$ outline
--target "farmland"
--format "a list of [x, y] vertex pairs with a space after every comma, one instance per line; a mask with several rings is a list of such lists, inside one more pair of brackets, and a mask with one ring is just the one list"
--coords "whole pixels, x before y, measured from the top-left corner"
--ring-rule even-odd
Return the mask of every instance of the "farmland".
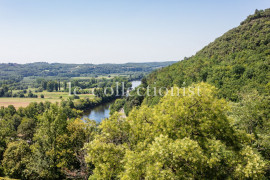
[[[6, 107], [9, 105], [13, 105], [16, 109], [20, 107], [24, 107], [28, 106], [31, 102], [38, 102], [36, 103], [48, 101], [53, 103], [57, 102], [61, 102], [62, 98], [64, 100], [68, 98], [69, 97], [71, 97], [68, 92], [52, 92], [42, 91], [44, 92], [39, 92], [34, 94], [38, 95], [38, 98], [28, 98], [10, 97], [1, 97], [0, 100], [0, 107], [2, 106]], [[93, 97], [93, 95], [85, 94], [80, 94], [79, 96], [80, 98], [84, 98], [89, 97], [89, 98]], [[40, 98], [41, 94], [45, 95], [44, 96], [44, 98]]]

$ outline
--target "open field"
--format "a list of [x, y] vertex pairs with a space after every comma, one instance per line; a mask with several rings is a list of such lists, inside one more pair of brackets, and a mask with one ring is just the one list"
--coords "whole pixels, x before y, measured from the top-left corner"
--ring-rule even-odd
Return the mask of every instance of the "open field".
[[[31, 102], [43, 102], [48, 101], [53, 103], [57, 102], [61, 102], [61, 100], [60, 96], [62, 96], [62, 99], [66, 99], [71, 96], [67, 93], [69, 92], [49, 92], [45, 91], [43, 92], [33, 93], [39, 96], [37, 97], [39, 98], [18, 98], [6, 97], [0, 98], [0, 107], [2, 106], [6, 107], [9, 105], [13, 105], [16, 109], [20, 107], [24, 107], [28, 106]], [[93, 95], [85, 94], [80, 94], [79, 96], [80, 98], [93, 97]], [[44, 95], [44, 98], [40, 98], [41, 93], [42, 94]]]
[[0, 177], [0, 180], [17, 180], [19, 179], [15, 179], [7, 177]]
[[6, 98], [0, 98], [0, 106], [8, 107], [6, 106], [11, 105], [13, 105], [16, 109], [20, 107], [24, 107], [28, 106], [31, 102], [43, 102], [47, 101], [54, 102], [59, 102], [62, 100], [60, 99], [52, 99], [48, 100], [50, 99], [34, 98], [8, 98], [4, 97]]

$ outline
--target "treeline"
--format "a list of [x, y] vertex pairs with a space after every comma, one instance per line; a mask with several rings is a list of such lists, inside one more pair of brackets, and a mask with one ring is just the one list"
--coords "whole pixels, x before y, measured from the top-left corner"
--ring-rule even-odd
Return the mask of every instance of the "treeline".
[[[72, 95], [76, 87], [77, 91], [76, 89], [77, 94], [87, 94], [89, 93], [91, 89], [96, 88], [95, 92], [99, 97], [103, 96], [105, 96], [100, 93], [107, 87], [117, 88], [116, 87], [116, 82], [117, 84], [118, 82], [119, 86], [118, 92], [119, 90], [121, 95], [122, 93], [122, 88], [121, 86], [123, 82], [125, 86], [125, 91], [129, 88], [131, 87], [130, 78], [124, 77], [118, 76], [120, 77], [108, 78], [99, 78], [81, 79], [77, 79], [71, 80], [68, 82], [67, 80], [61, 81], [62, 80], [57, 80], [38, 78], [32, 84], [33, 87], [35, 87], [35, 91], [27, 90], [28, 86], [23, 89], [21, 89], [21, 85], [20, 84], [16, 84], [15, 85], [13, 81], [6, 81], [4, 85], [3, 83], [0, 87], [0, 97], [35, 97], [36, 99], [37, 95], [33, 93], [42, 92], [45, 90], [49, 92], [54, 92], [52, 91], [61, 92], [70, 92]], [[14, 90], [18, 90], [15, 93]]]
[[28, 86], [24, 84], [19, 83], [21, 82], [23, 78], [20, 77], [14, 78], [11, 77], [11, 78], [4, 80], [0, 80], [0, 97], [12, 97], [12, 90], [24, 90], [28, 89]]
[[[61, 89], [61, 85], [60, 81], [54, 81], [50, 80], [46, 81], [48, 80], [44, 80], [42, 81], [41, 82], [41, 87], [43, 90], [47, 90], [49, 92], [56, 91], [60, 91]], [[65, 80], [64, 85], [64, 90], [67, 88], [67, 84]]]
[[30, 90], [28, 90], [28, 94], [26, 94], [27, 92], [27, 90], [18, 91], [15, 93], [13, 93], [12, 89], [9, 88], [9, 86], [5, 85], [1, 87], [0, 90], [0, 97], [19, 97], [21, 98], [26, 97], [31, 98], [35, 98], [39, 97]]
[[36, 62], [38, 63], [20, 64], [12, 63], [4, 64], [0, 64], [0, 79], [9, 79], [12, 77], [28, 77], [32, 76], [39, 77], [45, 77], [49, 76], [54, 77], [81, 77], [79, 76], [88, 77], [95, 77], [100, 75], [119, 74], [125, 75], [140, 76], [143, 74], [148, 73], [156, 69], [157, 69], [171, 64], [175, 62], [161, 62], [139, 63], [113, 64], [101, 64], [97, 65], [91, 64], [69, 64], [53, 63], [51, 64], [43, 62]]
[[[35, 87], [42, 92], [43, 90], [47, 90], [49, 92], [56, 91], [60, 91], [64, 92], [71, 91], [72, 94], [74, 90], [74, 88], [78, 88], [81, 90], [89, 89], [94, 88], [101, 88], [117, 86], [116, 85], [118, 82], [120, 87], [124, 82], [125, 87], [131, 87], [130, 78], [129, 78], [118, 76], [119, 77], [107, 78], [99, 78], [79, 79], [70, 79], [70, 81], [64, 80], [65, 81], [57, 80], [52, 80], [44, 79], [40, 78], [36, 79], [36, 83]], [[89, 93], [89, 91], [85, 90], [87, 91], [78, 91], [79, 93], [82, 92]]]

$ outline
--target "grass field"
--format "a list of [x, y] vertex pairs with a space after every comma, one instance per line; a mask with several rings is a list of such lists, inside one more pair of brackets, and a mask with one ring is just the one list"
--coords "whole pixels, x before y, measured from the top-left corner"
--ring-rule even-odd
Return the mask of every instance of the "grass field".
[[[66, 99], [69, 97], [70, 97], [68, 92], [49, 92], [45, 91], [43, 92], [33, 93], [39, 96], [37, 97], [39, 98], [18, 98], [6, 97], [0, 98], [0, 107], [2, 106], [7, 107], [8, 105], [12, 105], [16, 108], [22, 107], [26, 107], [28, 105], [32, 102], [42, 102], [49, 101], [53, 103], [57, 102], [61, 102], [60, 96], [62, 96], [62, 99]], [[86, 94], [83, 94], [79, 95], [80, 98], [93, 97], [93, 95]], [[40, 98], [41, 93], [42, 94], [44, 95], [44, 98]]]

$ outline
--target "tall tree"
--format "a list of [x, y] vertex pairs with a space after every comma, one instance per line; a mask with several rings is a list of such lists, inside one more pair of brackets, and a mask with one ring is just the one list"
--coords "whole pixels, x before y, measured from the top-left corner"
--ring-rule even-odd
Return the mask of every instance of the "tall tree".
[[66, 132], [67, 122], [67, 116], [63, 112], [63, 108], [53, 104], [51, 106], [38, 120], [39, 121], [37, 129], [33, 139], [35, 142], [31, 147], [33, 154], [31, 161], [27, 167], [29, 169], [28, 176], [39, 177], [37, 178], [56, 179], [61, 178], [63, 174], [62, 174], [58, 165], [59, 161], [58, 156], [58, 152], [61, 150], [57, 144], [57, 137], [61, 136]]

